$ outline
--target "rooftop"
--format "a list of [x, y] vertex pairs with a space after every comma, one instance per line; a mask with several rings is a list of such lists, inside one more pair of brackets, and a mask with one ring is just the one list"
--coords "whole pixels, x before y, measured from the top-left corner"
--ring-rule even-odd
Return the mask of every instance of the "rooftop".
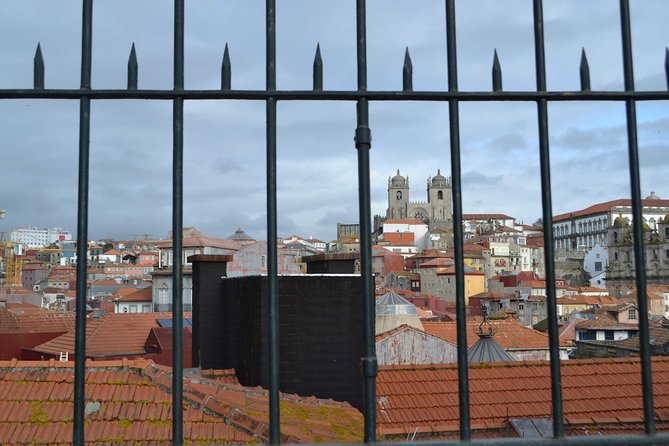
[[[426, 365], [380, 366], [377, 382], [377, 429], [380, 434], [405, 436], [418, 432], [436, 436], [459, 431], [458, 369], [456, 364], [440, 365]], [[607, 358], [603, 359], [561, 361], [561, 370], [565, 421], [569, 428], [591, 425], [590, 434], [599, 435], [598, 429], [622, 429], [627, 426], [631, 431], [643, 432], [643, 420], [642, 398], [638, 359]], [[549, 362], [508, 362], [469, 367], [469, 382], [472, 429], [489, 431], [498, 428], [510, 428], [509, 419], [550, 418], [552, 413], [551, 400], [550, 367]], [[669, 420], [669, 358], [655, 357], [652, 361], [656, 416], [661, 420]]]
[[[506, 350], [517, 349], [532, 349], [536, 348], [543, 349], [548, 349], [548, 335], [523, 325], [511, 319], [490, 321], [498, 330], [495, 335], [494, 339], [500, 346]], [[426, 332], [432, 334], [455, 344], [457, 343], [456, 322], [423, 322], [423, 326]], [[481, 324], [481, 317], [467, 318], [467, 347], [470, 348], [477, 342], [479, 338], [475, 333], [475, 329]]]
[[[157, 445], [169, 445], [171, 436], [171, 394], [172, 382], [171, 369], [146, 360], [118, 360], [114, 361], [88, 361], [86, 371], [87, 396], [85, 433], [87, 441], [110, 444]], [[0, 438], [9, 444], [70, 444], [72, 437], [73, 362], [33, 362], [15, 361], [0, 361]], [[268, 392], [259, 388], [246, 388], [220, 379], [185, 375], [183, 390], [184, 399], [183, 431], [190, 444], [253, 443], [268, 443]], [[358, 442], [362, 440], [362, 415], [348, 404], [283, 394], [281, 400], [282, 442]]]

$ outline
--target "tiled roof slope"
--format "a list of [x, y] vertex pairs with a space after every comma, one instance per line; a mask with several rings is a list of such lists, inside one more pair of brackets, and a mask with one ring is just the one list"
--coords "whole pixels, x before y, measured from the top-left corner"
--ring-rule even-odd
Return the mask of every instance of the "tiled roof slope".
[[[151, 328], [159, 327], [156, 319], [172, 319], [172, 313], [166, 312], [153, 312], [149, 313], [109, 313], [99, 318], [89, 318], [86, 322], [86, 357], [105, 356], [119, 356], [145, 353], [144, 345]], [[34, 351], [50, 354], [58, 354], [65, 352], [74, 353], [75, 339], [75, 334], [73, 329], [72, 331], [33, 348]], [[191, 317], [190, 313], [185, 313], [184, 317]]]
[[[513, 349], [532, 349], [537, 348], [544, 349], [548, 349], [548, 335], [523, 325], [510, 319], [491, 322], [498, 328], [494, 338], [499, 345], [506, 350]], [[457, 343], [457, 327], [456, 322], [423, 322], [423, 327], [426, 332], [439, 337], [455, 344]], [[474, 331], [481, 322], [481, 318], [469, 318], [467, 321], [467, 340], [468, 348], [472, 347], [478, 340], [479, 338]]]
[[26, 304], [16, 304], [10, 303], [5, 307], [0, 309], [0, 334], [19, 333], [50, 333], [67, 332], [74, 329], [75, 314], [71, 312], [58, 312]]
[[[438, 434], [459, 430], [458, 368], [455, 364], [442, 365], [380, 366], [377, 382], [377, 430], [382, 435], [406, 435], [414, 432]], [[589, 424], [600, 426], [615, 426], [617, 431], [622, 431], [629, 422], [643, 432], [641, 422], [643, 416], [639, 361], [635, 358], [607, 358], [590, 360], [570, 360], [561, 362], [561, 371], [565, 421], [570, 426]], [[472, 428], [486, 430], [502, 426], [511, 418], [551, 418], [551, 403], [550, 366], [548, 362], [510, 362], [469, 367], [469, 382]], [[669, 420], [669, 358], [655, 356], [652, 360], [652, 369], [655, 411], [660, 420]]]
[[[86, 391], [87, 411], [85, 429], [86, 444], [169, 445], [171, 436], [171, 369], [146, 360], [88, 361], [86, 372]], [[73, 363], [52, 362], [0, 362], [0, 443], [64, 445], [72, 442]], [[265, 390], [218, 382], [199, 377], [185, 377], [183, 389], [184, 401], [184, 438], [188, 444], [253, 443], [268, 442], [268, 395]], [[354, 442], [361, 441], [362, 415], [348, 404], [282, 394], [281, 408], [282, 442], [307, 442], [326, 441]]]
[[[553, 216], [553, 222], [557, 222], [569, 219], [572, 215], [575, 217], [579, 217], [594, 214], [598, 214], [610, 211], [612, 207], [623, 206], [631, 207], [632, 203], [631, 199], [619, 199], [596, 204], [584, 209], [576, 211]], [[642, 199], [641, 202], [642, 206], [665, 207], [669, 206], [669, 200], [654, 200]]]

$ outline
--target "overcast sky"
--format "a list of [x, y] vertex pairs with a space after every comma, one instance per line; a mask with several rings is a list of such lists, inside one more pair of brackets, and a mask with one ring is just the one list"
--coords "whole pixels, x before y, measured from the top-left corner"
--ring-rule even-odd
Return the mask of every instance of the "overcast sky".
[[[171, 101], [97, 101], [92, 104], [91, 130], [90, 239], [165, 237], [171, 226]], [[260, 101], [192, 101], [185, 104], [184, 226], [193, 226], [210, 236], [229, 236], [238, 226], [257, 239], [266, 238], [265, 195], [265, 104]], [[278, 175], [279, 235], [311, 236], [327, 241], [335, 238], [336, 222], [357, 223], [357, 155], [354, 147], [355, 109], [354, 102], [280, 102], [278, 108]], [[75, 234], [78, 143], [78, 101], [34, 101], [0, 100], [0, 207], [8, 212], [0, 224], [0, 231], [27, 225], [42, 227], [61, 226]], [[460, 108], [464, 213], [505, 213], [530, 224], [541, 215], [536, 107], [535, 103], [463, 103]], [[550, 103], [549, 109], [554, 214], [577, 210], [598, 202], [630, 196], [624, 103]], [[415, 90], [445, 90], [447, 85], [444, 0], [367, 0], [369, 90], [401, 90], [405, 46], [412, 54]], [[277, 5], [277, 83], [279, 89], [310, 89], [314, 51], [319, 41], [324, 64], [324, 89], [356, 89], [355, 0], [278, 0]], [[0, 18], [0, 88], [31, 88], [33, 56], [39, 41], [45, 58], [46, 88], [78, 88], [80, 80], [81, 1], [3, 0]], [[387, 179], [399, 169], [410, 178], [412, 202], [426, 200], [426, 178], [439, 170], [450, 175], [447, 103], [378, 103], [369, 105], [373, 142], [371, 154], [372, 214], [384, 214], [387, 206]], [[195, 0], [186, 2], [186, 89], [218, 89], [223, 46], [230, 45], [233, 89], [264, 89], [264, 0]], [[140, 88], [169, 89], [172, 85], [172, 5], [166, 1], [97, 0], [94, 6], [92, 79], [94, 88], [126, 88], [127, 59], [133, 42], [137, 50]], [[493, 50], [498, 49], [505, 90], [535, 90], [532, 8], [531, 0], [469, 0], [456, 2], [460, 90], [490, 90]], [[623, 90], [623, 80], [618, 0], [546, 0], [544, 5], [548, 90], [578, 90], [581, 47], [585, 47], [589, 60], [593, 90]], [[631, 1], [635, 77], [637, 90], [667, 90], [663, 59], [669, 42], [669, 2], [665, 0]], [[637, 105], [643, 196], [653, 191], [669, 199], [669, 102], [641, 102]]]

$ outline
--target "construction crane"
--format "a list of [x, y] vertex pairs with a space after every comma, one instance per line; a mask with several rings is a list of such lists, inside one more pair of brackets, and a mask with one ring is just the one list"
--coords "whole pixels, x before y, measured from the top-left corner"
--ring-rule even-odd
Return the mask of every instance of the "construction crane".
[[5, 269], [5, 288], [8, 295], [12, 288], [18, 288], [22, 287], [22, 272], [23, 262], [21, 256], [16, 255], [13, 244], [10, 241], [3, 244], [4, 251]]
[[[4, 232], [0, 240], [0, 257], [4, 260], [4, 264], [5, 282], [4, 280], [6, 294], [10, 293], [12, 287], [22, 287], [22, 270], [23, 264], [22, 259], [15, 250], [15, 248], [11, 241], [4, 241]], [[4, 218], [6, 213], [5, 210], [0, 208], [0, 219]]]

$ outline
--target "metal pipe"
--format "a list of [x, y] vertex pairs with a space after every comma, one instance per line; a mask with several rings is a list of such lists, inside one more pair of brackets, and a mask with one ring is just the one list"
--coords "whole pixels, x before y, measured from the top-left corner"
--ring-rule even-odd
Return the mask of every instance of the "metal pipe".
[[[377, 361], [375, 353], [375, 306], [374, 287], [371, 263], [371, 232], [370, 166], [369, 155], [371, 147], [371, 131], [369, 125], [369, 102], [365, 99], [359, 99], [356, 106], [357, 124], [355, 135], [355, 145], [357, 150], [358, 168], [360, 243], [361, 275], [363, 296], [362, 300], [363, 312], [363, 356], [361, 360], [363, 378], [364, 434], [364, 440], [367, 444], [376, 441], [376, 391]], [[357, 88], [359, 92], [367, 91], [367, 59], [366, 36], [366, 0], [356, 0], [357, 74]]]
[[[172, 415], [172, 444], [177, 445], [183, 445], [183, 274], [183, 98], [176, 96], [173, 103], [173, 198], [172, 202], [173, 266], [172, 284], [173, 296], [173, 323], [172, 334], [173, 338]], [[175, 0], [174, 7], [174, 90], [176, 94], [184, 89], [184, 0]]]
[[620, 91], [503, 91], [499, 92], [481, 91], [452, 92], [444, 91], [350, 91], [277, 90], [273, 91], [257, 90], [185, 90], [177, 93], [172, 90], [118, 90], [102, 89], [90, 90], [68, 89], [48, 89], [44, 90], [24, 89], [0, 89], [0, 99], [79, 99], [83, 97], [99, 100], [125, 100], [130, 99], [173, 100], [176, 96], [188, 100], [214, 100], [218, 99], [237, 100], [260, 100], [265, 101], [269, 98], [280, 100], [305, 101], [356, 101], [362, 99], [370, 101], [410, 101], [441, 102], [453, 99], [469, 102], [535, 102], [542, 99], [553, 101], [621, 101], [632, 99], [639, 101], [669, 100], [669, 91], [636, 91], [632, 92]]
[[[81, 96], [80, 103], [78, 185], [77, 251], [76, 280], [75, 346], [73, 438], [73, 444], [78, 445], [84, 444], [85, 376], [86, 346], [86, 321], [88, 221], [89, 169], [90, 137], [90, 98]], [[92, 34], [92, 0], [83, 0], [82, 19], [81, 90], [89, 90], [91, 86]]]
[[[461, 161], [460, 150], [459, 119], [459, 103], [457, 99], [450, 99], [449, 104], [449, 123], [451, 166], [453, 205], [454, 244], [456, 275], [456, 312], [458, 383], [460, 428], [460, 439], [469, 441], [471, 437], [467, 352], [466, 319], [466, 308], [464, 284], [464, 267], [462, 217]], [[449, 92], [458, 92], [456, 29], [456, 21], [454, 0], [446, 0], [446, 26], [448, 73], [448, 86]]]
[[[546, 270], [545, 278], [546, 282], [548, 324], [551, 379], [551, 394], [553, 418], [553, 429], [554, 437], [561, 439], [564, 435], [563, 405], [560, 369], [559, 342], [555, 280], [554, 251], [554, 245], [552, 225], [552, 202], [551, 191], [547, 101], [541, 98], [537, 101], [538, 117], [538, 127], [542, 200], [542, 211], [544, 238], [544, 251]], [[546, 91], [545, 54], [545, 49], [543, 25], [543, 9], [542, 0], [534, 0], [534, 9], [535, 65], [536, 73], [537, 91]]]
[[[639, 325], [639, 341], [641, 364], [641, 375], [643, 399], [644, 423], [645, 432], [650, 434], [655, 432], [653, 397], [653, 389], [650, 358], [650, 347], [644, 247], [644, 234], [640, 185], [640, 171], [638, 149], [636, 117], [636, 108], [634, 99], [627, 99], [625, 105], [626, 113], [630, 178], [633, 224], [634, 251]], [[620, 0], [621, 22], [625, 91], [634, 93], [634, 81], [630, 19], [629, 0]]]
[[[279, 359], [278, 294], [277, 241], [277, 181], [276, 158], [276, 131], [277, 119], [276, 114], [277, 108], [276, 99], [268, 96], [266, 106], [266, 151], [267, 175], [266, 179], [267, 197], [268, 280], [268, 334], [269, 364], [269, 407], [270, 429], [270, 444], [280, 444], [280, 382]], [[276, 89], [276, 10], [275, 0], [266, 0], [266, 89], [270, 93]]]

